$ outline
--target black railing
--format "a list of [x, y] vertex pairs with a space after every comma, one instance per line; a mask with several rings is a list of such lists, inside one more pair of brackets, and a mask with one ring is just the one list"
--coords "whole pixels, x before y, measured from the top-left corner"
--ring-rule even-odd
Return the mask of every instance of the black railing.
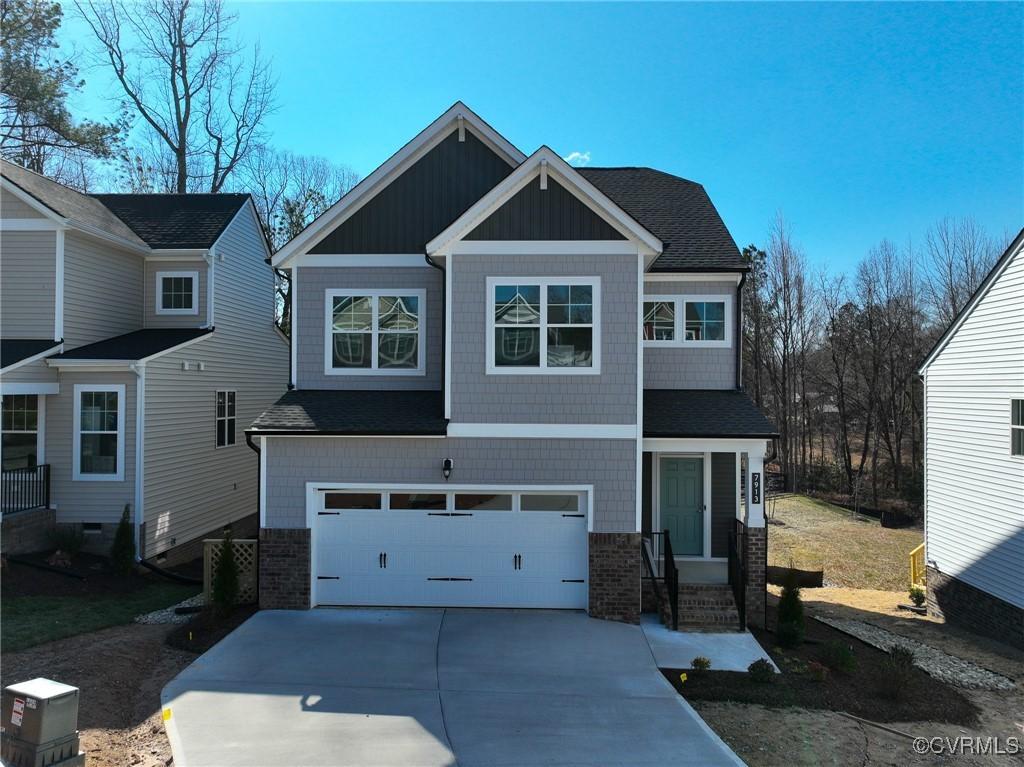
[[675, 564], [669, 531], [665, 529], [662, 534], [663, 550], [664, 581], [670, 607], [673, 630], [678, 630], [678, 594], [679, 580], [678, 571]]
[[743, 522], [737, 519], [729, 538], [728, 563], [728, 573], [739, 618], [739, 630], [743, 631], [746, 627], [746, 618], [745, 614], [746, 604], [745, 596], [748, 566], [748, 556], [746, 526]]
[[656, 570], [656, 559], [653, 551], [651, 539], [649, 535], [645, 535], [641, 541], [642, 558], [646, 569], [647, 575], [641, 578], [651, 580], [652, 588], [656, 602], [659, 615], [660, 615], [663, 602], [663, 598]]
[[0, 471], [0, 512], [6, 514], [38, 508], [48, 508], [50, 504], [50, 467], [47, 463], [32, 467], [6, 470]]

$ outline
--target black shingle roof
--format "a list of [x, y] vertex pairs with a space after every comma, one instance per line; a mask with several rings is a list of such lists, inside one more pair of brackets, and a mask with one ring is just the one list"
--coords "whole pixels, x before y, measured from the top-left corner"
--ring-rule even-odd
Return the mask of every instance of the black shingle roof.
[[684, 390], [644, 389], [643, 413], [645, 437], [681, 438], [690, 437], [715, 438], [770, 438], [778, 436], [778, 431], [756, 406], [746, 393], [740, 390]]
[[0, 344], [0, 368], [6, 368], [28, 358], [57, 347], [62, 342], [45, 339], [1, 339]]
[[152, 248], [210, 248], [248, 198], [248, 194], [100, 194], [94, 196], [122, 220], [143, 240]]
[[137, 360], [144, 359], [189, 341], [212, 333], [212, 329], [188, 328], [143, 329], [76, 348], [53, 357], [54, 360]]
[[313, 432], [350, 435], [445, 435], [446, 421], [443, 416], [443, 394], [439, 391], [366, 391], [298, 390], [288, 392], [254, 422], [251, 429], [258, 432]]
[[746, 268], [736, 244], [703, 187], [699, 184], [651, 168], [602, 168], [585, 167], [577, 169], [585, 178], [663, 242], [664, 249], [650, 271], [668, 271], [741, 270]]

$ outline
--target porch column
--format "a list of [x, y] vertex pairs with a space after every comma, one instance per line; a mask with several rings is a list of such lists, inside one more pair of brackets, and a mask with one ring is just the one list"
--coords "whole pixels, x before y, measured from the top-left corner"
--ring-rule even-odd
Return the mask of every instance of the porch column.
[[764, 492], [765, 488], [763, 460], [764, 456], [763, 452], [752, 452], [748, 454], [748, 466], [746, 480], [747, 572], [746, 597], [746, 619], [748, 624], [760, 627], [765, 626], [766, 596], [767, 535], [764, 511]]

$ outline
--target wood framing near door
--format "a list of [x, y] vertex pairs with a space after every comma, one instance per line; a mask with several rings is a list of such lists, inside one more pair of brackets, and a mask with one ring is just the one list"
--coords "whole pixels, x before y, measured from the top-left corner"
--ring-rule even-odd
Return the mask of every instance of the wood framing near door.
[[711, 556], [711, 518], [712, 514], [711, 495], [711, 452], [680, 452], [662, 453], [656, 452], [652, 454], [651, 469], [651, 496], [652, 530], [664, 530], [661, 517], [662, 497], [662, 462], [666, 459], [696, 459], [700, 461], [702, 478], [701, 488], [703, 509], [701, 555], [676, 554], [675, 559], [699, 561], [719, 561]]

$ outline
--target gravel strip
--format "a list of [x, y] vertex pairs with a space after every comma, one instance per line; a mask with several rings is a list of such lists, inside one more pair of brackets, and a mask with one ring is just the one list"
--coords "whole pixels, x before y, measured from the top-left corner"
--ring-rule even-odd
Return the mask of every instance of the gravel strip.
[[175, 608], [203, 606], [203, 595], [199, 594], [175, 605], [135, 617], [134, 622], [140, 624], [184, 624], [192, 618], [195, 614], [175, 614]]
[[948, 654], [928, 645], [865, 622], [850, 619], [830, 618], [815, 616], [816, 620], [853, 636], [883, 651], [888, 651], [894, 644], [913, 650], [915, 665], [936, 679], [954, 686], [970, 689], [1001, 690], [1015, 690], [1015, 683], [1010, 679], [983, 668], [969, 661]]

